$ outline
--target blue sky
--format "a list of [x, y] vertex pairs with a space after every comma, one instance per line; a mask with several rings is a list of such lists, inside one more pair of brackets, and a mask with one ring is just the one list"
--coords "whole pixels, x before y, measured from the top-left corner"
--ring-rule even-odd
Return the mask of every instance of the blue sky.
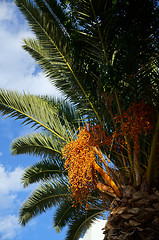
[[[20, 124], [20, 121], [16, 121], [12, 119], [6, 119], [0, 115], [0, 192], [0, 240], [8, 240], [12, 239], [17, 240], [37, 240], [35, 239], [41, 240], [45, 239], [50, 240], [55, 239], [64, 240], [65, 230], [58, 235], [52, 226], [53, 209], [32, 220], [25, 228], [20, 226], [18, 223], [18, 209], [23, 202], [35, 187], [35, 186], [25, 189], [23, 187], [20, 182], [21, 175], [24, 168], [38, 161], [39, 159], [28, 156], [23, 156], [13, 157], [10, 153], [10, 144], [14, 138], [24, 135], [30, 131], [30, 129], [25, 127]], [[0, 88], [29, 92], [33, 94], [47, 94], [57, 96], [59, 96], [59, 92], [50, 84], [48, 79], [46, 79], [42, 72], [37, 71], [37, 67], [32, 59], [21, 47], [23, 38], [33, 36], [28, 27], [22, 15], [12, 1], [0, 0]]]

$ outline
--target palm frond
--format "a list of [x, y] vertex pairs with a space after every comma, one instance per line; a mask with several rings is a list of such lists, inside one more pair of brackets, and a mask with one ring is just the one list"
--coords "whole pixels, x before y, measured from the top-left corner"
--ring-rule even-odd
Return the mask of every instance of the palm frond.
[[[56, 49], [51, 46], [49, 47], [51, 48], [46, 48], [42, 47], [41, 43], [39, 40], [31, 39], [24, 39], [23, 42], [23, 47], [36, 61], [44, 71], [46, 75], [46, 76], [50, 78], [52, 83], [56, 85], [57, 84], [55, 79], [62, 82], [63, 80], [64, 82], [64, 78], [68, 77], [69, 71], [67, 68], [66, 64], [59, 55], [59, 54]], [[71, 78], [73, 77], [69, 75], [70, 79]], [[65, 84], [69, 84], [67, 82], [67, 80]]]
[[[47, 15], [42, 15], [38, 8], [30, 1], [25, 0], [19, 1], [21, 0], [16, 0], [16, 3], [27, 19], [31, 27], [37, 38], [40, 42], [41, 46], [41, 50], [47, 52], [48, 57], [47, 58], [51, 59], [52, 63], [53, 63], [50, 69], [50, 62], [46, 61], [46, 58], [41, 58], [42, 55], [40, 51], [40, 61], [44, 60], [43, 64], [48, 66], [46, 70], [50, 76], [53, 71], [58, 72], [58, 77], [54, 78], [54, 76], [50, 79], [54, 82], [55, 86], [69, 96], [69, 98], [77, 104], [81, 101], [86, 105], [90, 104], [88, 109], [92, 109], [96, 116], [99, 122], [102, 123], [99, 117], [97, 112], [89, 98], [89, 97], [77, 76], [75, 71], [74, 71], [72, 66], [72, 61], [67, 55], [66, 51], [67, 41], [65, 45], [64, 43], [63, 36], [59, 36], [58, 28], [54, 27], [54, 24], [47, 19]], [[37, 50], [33, 50], [33, 43], [30, 47], [28, 41], [24, 48], [36, 57], [37, 61]], [[58, 69], [57, 67], [58, 64]]]
[[[84, 116], [80, 114], [79, 109], [75, 107], [75, 106], [71, 104], [66, 101], [61, 101], [61, 100], [46, 96], [42, 97], [47, 100], [47, 102], [51, 104], [53, 108], [57, 108], [58, 114], [61, 118], [62, 119], [68, 119], [66, 120], [70, 123], [68, 124], [75, 129], [79, 128], [79, 126], [84, 125], [86, 120], [86, 118], [82, 117]], [[64, 121], [61, 122], [64, 123]]]
[[[92, 209], [86, 210], [84, 206], [83, 205], [80, 209], [80, 205], [78, 203], [76, 207], [73, 206], [73, 202], [71, 201], [66, 200], [62, 202], [56, 210], [53, 220], [53, 224], [55, 228], [56, 229], [61, 230], [71, 222], [74, 223], [72, 222], [78, 221], [79, 215], [81, 219], [82, 215], [87, 222], [86, 224], [89, 228], [90, 225], [97, 216], [99, 212], [99, 216], [103, 210], [104, 212], [104, 207], [99, 204], [99, 201], [96, 205], [94, 200], [94, 208], [92, 205], [91, 208]], [[84, 230], [85, 226], [81, 226], [79, 228], [80, 234], [85, 231]], [[90, 220], [92, 215], [93, 217], [92, 221]], [[85, 225], [85, 223], [83, 224]], [[89, 218], [90, 216], [90, 219]]]
[[26, 125], [29, 124], [33, 127], [37, 128], [41, 127], [54, 135], [65, 142], [69, 142], [69, 137], [74, 136], [72, 132], [67, 130], [65, 126], [62, 125], [61, 120], [57, 113], [57, 110], [52, 108], [47, 102], [47, 101], [37, 96], [34, 96], [29, 94], [25, 94], [23, 95], [19, 93], [10, 91], [0, 90], [0, 111], [3, 115], [7, 115], [7, 117], [9, 117], [17, 119], [21, 119], [24, 121], [21, 123]]
[[65, 57], [66, 55], [69, 51], [65, 51], [67, 50], [67, 38], [61, 30], [60, 25], [59, 27], [60, 22], [57, 22], [56, 18], [52, 15], [51, 19], [49, 15], [49, 14], [45, 12], [42, 14], [41, 10], [38, 7], [34, 0], [34, 2], [29, 0], [15, 0], [15, 3], [22, 12], [26, 18], [32, 30], [35, 34], [37, 38], [41, 42], [42, 46], [47, 48], [48, 49], [56, 48], [59, 54], [59, 58], [61, 55], [61, 60], [65, 60], [62, 58], [64, 53]]
[[89, 210], [86, 212], [82, 212], [75, 216], [75, 217], [68, 225], [68, 229], [66, 237], [66, 240], [78, 240], [80, 236], [86, 232], [86, 231], [91, 225], [104, 211], [98, 210]]
[[[86, 52], [85, 53], [85, 56], [90, 58], [91, 59], [92, 59], [99, 64], [107, 63], [108, 65], [108, 57], [106, 51], [105, 40], [107, 36], [109, 23], [110, 23], [109, 13], [110, 7], [110, 3], [107, 1], [87, 1], [81, 0], [76, 3], [76, 11], [73, 13], [78, 20], [79, 24], [79, 40], [81, 45], [82, 43], [82, 51]], [[72, 0], [72, 4], [75, 4], [73, 2]]]
[[[73, 12], [79, 24], [79, 37], [77, 41], [81, 47], [78, 53], [84, 59], [83, 64], [87, 63], [87, 70], [89, 77], [85, 76], [86, 81], [90, 86], [90, 76], [96, 76], [93, 83], [91, 83], [99, 92], [97, 96], [100, 100], [100, 104], [98, 109], [98, 113], [103, 106], [102, 102], [104, 103], [100, 97], [106, 91], [115, 90], [119, 93], [121, 101], [123, 98], [124, 100], [123, 106], [127, 102], [127, 106], [136, 99], [137, 102], [144, 98], [155, 104], [159, 103], [158, 94], [158, 88], [159, 84], [158, 75], [158, 51], [155, 45], [154, 31], [153, 31], [151, 26], [153, 19], [150, 12], [148, 13], [150, 18], [145, 29], [148, 30], [142, 32], [142, 25], [133, 27], [136, 29], [134, 39], [138, 39], [135, 45], [125, 31], [126, 28], [129, 32], [129, 24], [125, 23], [124, 17], [129, 21], [132, 21], [135, 16], [135, 14], [131, 16], [132, 20], [130, 20], [129, 14], [131, 10], [132, 3], [128, 6], [124, 5], [120, 6], [120, 2], [114, 4], [110, 1], [103, 1], [101, 0], [97, 1], [91, 0], [89, 1], [81, 0], [79, 1], [71, 1], [71, 5], [76, 5], [75, 11]], [[127, 17], [123, 15], [124, 7], [127, 13]], [[96, 95], [91, 88], [90, 88], [92, 95]], [[141, 13], [144, 13], [145, 4], [143, 10], [141, 7]], [[119, 18], [115, 16], [119, 13]], [[127, 98], [127, 93], [129, 90], [129, 95]], [[124, 45], [120, 45], [122, 41]], [[148, 45], [144, 45], [146, 41]], [[84, 55], [80, 54], [81, 51]], [[140, 14], [138, 16], [140, 20]], [[139, 49], [145, 49], [142, 51]]]
[[61, 7], [59, 3], [55, 0], [35, 0], [36, 3], [39, 8], [43, 13], [48, 14], [50, 19], [52, 19], [53, 18], [59, 25], [64, 34], [69, 37], [69, 32], [73, 27], [71, 23], [70, 22], [68, 17], [64, 11]]
[[23, 184], [24, 187], [26, 187], [31, 184], [37, 182], [51, 179], [51, 181], [56, 183], [58, 181], [60, 182], [64, 180], [66, 183], [67, 174], [62, 163], [63, 163], [62, 159], [57, 157], [51, 160], [44, 160], [37, 163], [25, 169], [22, 176], [21, 180]]
[[53, 206], [55, 206], [62, 201], [69, 197], [69, 194], [68, 189], [66, 184], [62, 183], [57, 183], [56, 185], [50, 181], [45, 181], [45, 183], [41, 184], [41, 186], [33, 192], [31, 196], [25, 201], [19, 211], [19, 222], [23, 225], [25, 225], [30, 220], [34, 217], [40, 214]]
[[[24, 42], [23, 48], [34, 58], [44, 71], [44, 72], [51, 82], [55, 86], [67, 97], [69, 96], [69, 98], [72, 102], [76, 104], [76, 107], [82, 115], [89, 114], [87, 113], [92, 114], [92, 110], [90, 106], [90, 104], [93, 109], [93, 106], [91, 102], [89, 105], [88, 97], [79, 81], [76, 76], [71, 69], [69, 70], [66, 63], [62, 61], [58, 54], [56, 49], [49, 47], [52, 48], [48, 50], [45, 48], [43, 48], [38, 40], [30, 39], [25, 39]], [[94, 110], [96, 113], [95, 109]]]
[[64, 200], [66, 201], [61, 202], [59, 206], [56, 210], [53, 220], [53, 224], [55, 228], [57, 228], [61, 230], [69, 223], [69, 221], [73, 219], [76, 214], [79, 214], [79, 208], [77, 207], [78, 208], [73, 207], [73, 205], [72, 201]]
[[25, 137], [19, 137], [15, 139], [14, 140], [11, 145], [11, 149], [12, 155], [27, 154], [35, 156], [45, 157], [45, 158], [50, 156], [52, 157], [56, 155], [61, 155], [61, 150], [64, 145], [63, 141], [62, 143], [58, 138], [56, 138], [52, 135], [48, 134], [45, 132], [39, 132], [41, 133], [36, 133], [24, 136]]

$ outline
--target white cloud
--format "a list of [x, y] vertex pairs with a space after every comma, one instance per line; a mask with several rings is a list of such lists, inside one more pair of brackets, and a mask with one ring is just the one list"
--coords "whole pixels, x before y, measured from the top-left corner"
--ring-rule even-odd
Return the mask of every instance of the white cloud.
[[21, 227], [18, 223], [18, 219], [17, 218], [15, 215], [8, 215], [10, 216], [0, 217], [0, 239], [3, 240], [15, 239], [15, 237], [19, 234]]
[[17, 196], [19, 191], [24, 191], [24, 189], [20, 181], [22, 180], [20, 180], [23, 170], [22, 168], [18, 167], [15, 170], [11, 171], [7, 171], [4, 167], [3, 165], [0, 165], [0, 204], [0, 209], [2, 210], [11, 208], [9, 209], [12, 209], [17, 204], [18, 200]]
[[23, 169], [19, 167], [15, 168], [15, 170], [11, 171], [7, 171], [2, 164], [1, 166], [0, 164], [0, 190], [1, 194], [8, 194], [10, 192], [21, 191], [23, 188], [22, 183], [21, 185], [20, 180], [23, 170]]
[[0, 152], [0, 156], [4, 155], [2, 154], [4, 153]]
[[35, 74], [36, 70], [36, 66], [32, 58], [22, 48], [22, 39], [27, 37], [34, 36], [28, 28], [26, 23], [25, 23], [16, 6], [11, 2], [2, 1], [0, 4], [0, 65], [0, 88], [7, 88], [7, 89], [29, 92], [35, 94], [40, 94], [59, 95], [59, 93], [50, 83], [48, 79], [40, 72]]
[[[17, 237], [20, 233], [21, 227], [18, 222], [18, 216], [17, 218], [18, 210], [24, 199], [24, 195], [21, 193], [24, 192], [29, 191], [35, 187], [35, 185], [31, 188], [24, 189], [21, 183], [21, 177], [23, 170], [21, 167], [18, 167], [13, 170], [8, 170], [2, 165], [0, 165], [0, 240], [18, 239], [17, 238]], [[29, 225], [31, 226], [35, 224], [35, 220]]]
[[13, 213], [16, 208], [17, 210], [17, 205], [19, 205], [18, 192], [23, 191], [23, 188], [20, 182], [21, 175], [23, 171], [23, 169], [19, 167], [15, 168], [13, 171], [9, 171], [5, 169], [3, 165], [0, 165], [0, 239], [3, 240], [15, 239], [16, 238], [14, 237], [18, 235], [21, 228], [19, 224], [18, 223], [18, 219], [16, 215], [14, 214], [8, 214], [8, 212]]
[[12, 8], [11, 7], [11, 3], [6, 3], [6, 2], [2, 0], [0, 3], [0, 20], [4, 20], [2, 21], [6, 20], [10, 20], [12, 18], [13, 12]]
[[24, 170], [23, 168], [19, 167], [18, 167], [13, 170], [8, 170], [2, 165], [0, 165], [0, 210], [7, 209], [11, 209], [16, 206], [16, 207], [18, 206], [19, 207], [21, 201], [19, 198], [18, 194], [22, 193], [23, 192], [29, 192], [33, 190], [38, 185], [34, 184], [28, 188], [24, 188], [21, 182], [21, 177]]

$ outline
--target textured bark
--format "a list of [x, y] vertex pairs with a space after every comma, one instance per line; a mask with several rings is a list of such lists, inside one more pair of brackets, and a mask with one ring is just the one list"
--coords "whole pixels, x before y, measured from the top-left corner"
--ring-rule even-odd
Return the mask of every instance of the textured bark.
[[153, 189], [151, 193], [144, 191], [136, 191], [136, 189], [128, 186], [124, 188], [123, 193], [123, 198], [119, 199], [120, 198], [115, 198], [112, 203], [107, 223], [104, 229], [104, 236], [105, 234], [104, 240], [143, 240], [150, 240], [155, 239], [155, 240], [159, 239], [159, 190]]

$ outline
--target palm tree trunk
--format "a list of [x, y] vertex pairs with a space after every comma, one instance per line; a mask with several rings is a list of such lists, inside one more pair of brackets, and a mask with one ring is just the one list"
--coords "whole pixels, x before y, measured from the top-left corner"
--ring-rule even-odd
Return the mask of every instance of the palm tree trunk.
[[105, 236], [103, 240], [132, 240], [137, 239], [150, 240], [154, 239], [155, 240], [159, 239], [159, 190], [154, 189], [151, 193], [144, 191], [136, 191], [136, 189], [132, 187], [126, 187], [124, 190], [122, 199], [117, 198], [113, 201], [109, 217], [106, 225], [104, 231]]

